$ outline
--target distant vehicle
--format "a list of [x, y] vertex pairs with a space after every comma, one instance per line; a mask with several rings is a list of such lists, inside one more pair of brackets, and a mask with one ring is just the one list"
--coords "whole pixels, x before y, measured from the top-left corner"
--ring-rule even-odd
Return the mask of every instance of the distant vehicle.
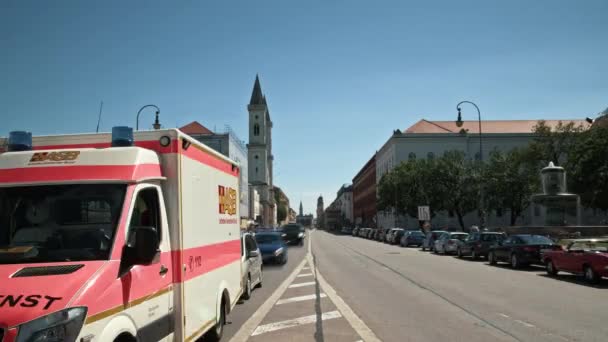
[[405, 231], [405, 229], [401, 228], [397, 228], [393, 233], [391, 236], [391, 238], [390, 243], [394, 245], [399, 244], [402, 236], [404, 235]]
[[288, 224], [283, 226], [281, 231], [282, 231], [284, 235], [283, 237], [287, 244], [296, 245], [303, 246], [304, 242], [305, 234], [305, 230], [303, 226], [299, 224]]
[[550, 239], [544, 236], [538, 235], [519, 234], [510, 236], [494, 245], [489, 248], [488, 257], [489, 263], [493, 265], [500, 261], [505, 261], [510, 263], [511, 267], [515, 269], [522, 267], [523, 265], [536, 264], [542, 264], [541, 251], [548, 250], [562, 250], [561, 246], [556, 244]]
[[368, 234], [368, 239], [375, 240], [376, 240], [377, 235], [378, 233], [378, 229], [372, 229], [369, 235]]
[[386, 243], [390, 243], [392, 235], [395, 231], [398, 228], [391, 228], [386, 232], [383, 243], [384, 242]]
[[565, 250], [554, 250], [546, 251], [543, 255], [543, 261], [546, 266], [547, 273], [552, 276], [556, 276], [561, 271], [581, 275], [583, 275], [586, 281], [590, 283], [596, 283], [600, 281], [602, 277], [608, 277], [608, 239], [578, 239], [571, 242]]
[[351, 231], [352, 236], [358, 236], [358, 232], [360, 228], [359, 227], [355, 227], [352, 231], [352, 233]]
[[489, 248], [493, 245], [500, 241], [504, 240], [507, 236], [503, 233], [497, 232], [475, 232], [471, 233], [463, 243], [458, 246], [456, 253], [460, 258], [470, 255], [472, 259], [476, 259], [480, 257], [487, 257]]
[[418, 230], [411, 230], [409, 231], [405, 231], [404, 235], [401, 237], [400, 241], [400, 245], [403, 247], [415, 246], [417, 247], [421, 246], [425, 237], [424, 233]]
[[367, 228], [366, 233], [364, 237], [367, 239], [370, 239], [373, 233], [374, 233], [374, 229], [372, 228]]
[[433, 251], [434, 247], [434, 244], [435, 240], [439, 238], [443, 233], [447, 233], [447, 231], [437, 230], [427, 233], [425, 239], [423, 240], [422, 249], [424, 251], [428, 250]]
[[252, 233], [243, 233], [241, 237], [241, 245], [242, 281], [242, 296], [245, 300], [250, 298], [254, 287], [261, 287], [263, 278], [262, 271], [262, 255]]
[[364, 237], [367, 233], [369, 229], [370, 228], [360, 228], [358, 233], [359, 237]]
[[352, 232], [352, 228], [348, 227], [344, 227], [341, 229], [341, 233], [344, 234], [349, 234], [349, 236]]
[[448, 232], [443, 234], [435, 241], [434, 248], [434, 253], [447, 254], [455, 253], [459, 247], [468, 236], [468, 233], [460, 232]]
[[388, 231], [388, 229], [386, 228], [380, 228], [376, 237], [376, 240], [379, 241], [384, 241], [385, 236]]
[[259, 232], [261, 233], [256, 233], [255, 238], [260, 250], [262, 254], [263, 263], [273, 263], [286, 264], [288, 260], [288, 256], [287, 253], [288, 249], [286, 244], [280, 232]]

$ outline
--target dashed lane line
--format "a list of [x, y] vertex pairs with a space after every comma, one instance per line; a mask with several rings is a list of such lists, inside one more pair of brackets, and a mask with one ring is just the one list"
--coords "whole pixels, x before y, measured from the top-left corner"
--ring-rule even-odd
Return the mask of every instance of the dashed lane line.
[[298, 278], [303, 277], [313, 276], [313, 274], [311, 273], [306, 273], [302, 274], [300, 274], [296, 277]]
[[[254, 331], [251, 336], [254, 336], [270, 332], [288, 328], [296, 327], [302, 325], [315, 323], [318, 321], [318, 317], [315, 313], [315, 315], [306, 316], [297, 318], [268, 324], [259, 326]], [[332, 312], [323, 313], [320, 319], [325, 320], [334, 319], [342, 317], [339, 311], [330, 311]]]
[[305, 257], [302, 261], [294, 270], [269, 297], [240, 328], [235, 335], [231, 338], [230, 342], [246, 342], [268, 313], [277, 301], [282, 295], [300, 272], [302, 268], [308, 260]]
[[314, 281], [312, 282], [297, 283], [295, 284], [289, 285], [288, 288], [296, 288], [308, 286], [312, 286], [316, 284], [315, 283]]
[[[305, 301], [309, 300], [313, 300], [317, 298], [317, 294], [311, 294], [313, 295], [309, 295], [294, 297], [288, 298], [286, 299], [282, 299], [276, 302], [276, 305], [280, 305], [289, 303]], [[328, 296], [324, 293], [320, 293], [318, 297], [319, 298], [324, 298]]]

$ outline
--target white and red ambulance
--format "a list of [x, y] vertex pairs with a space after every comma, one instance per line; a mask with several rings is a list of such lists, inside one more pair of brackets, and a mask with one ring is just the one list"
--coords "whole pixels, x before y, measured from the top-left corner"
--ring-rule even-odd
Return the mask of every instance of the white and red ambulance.
[[0, 342], [77, 341], [192, 341], [208, 332], [211, 338], [220, 340], [226, 317], [241, 295], [240, 242], [238, 192], [239, 167], [235, 163], [176, 129], [135, 132], [126, 127], [115, 127], [112, 134], [87, 134], [33, 137], [27, 132], [12, 132], [8, 139], [0, 139], [0, 156]]

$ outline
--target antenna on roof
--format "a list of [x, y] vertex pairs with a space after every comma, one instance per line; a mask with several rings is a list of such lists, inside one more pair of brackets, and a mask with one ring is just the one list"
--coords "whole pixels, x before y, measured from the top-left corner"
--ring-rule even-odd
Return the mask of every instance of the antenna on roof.
[[102, 113], [103, 105], [103, 101], [101, 101], [100, 106], [98, 117], [98, 120], [96, 129], [96, 133], [100, 132], [99, 131], [101, 117]]

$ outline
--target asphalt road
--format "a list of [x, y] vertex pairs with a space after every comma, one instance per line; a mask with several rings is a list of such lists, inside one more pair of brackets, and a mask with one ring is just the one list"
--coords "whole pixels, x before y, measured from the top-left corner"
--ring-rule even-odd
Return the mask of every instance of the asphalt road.
[[448, 256], [435, 255], [415, 248], [402, 248], [364, 239], [316, 231], [313, 236], [312, 251], [319, 271], [343, 299], [382, 341], [484, 341], [608, 341], [608, 281], [604, 280], [601, 286], [587, 286], [575, 276], [561, 275], [556, 279], [547, 277], [541, 267], [514, 271], [507, 266], [489, 266], [486, 261], [475, 261]]
[[[265, 265], [263, 269], [263, 286], [254, 290], [250, 299], [246, 301], [242, 300], [236, 305], [234, 309], [228, 317], [228, 323], [225, 327], [224, 335], [222, 341], [229, 341], [235, 333], [242, 325], [276, 289], [279, 285], [294, 269], [303, 259], [306, 254], [306, 243], [302, 246], [288, 246], [288, 263], [285, 265]], [[310, 238], [309, 237], [308, 231], [306, 239]]]

